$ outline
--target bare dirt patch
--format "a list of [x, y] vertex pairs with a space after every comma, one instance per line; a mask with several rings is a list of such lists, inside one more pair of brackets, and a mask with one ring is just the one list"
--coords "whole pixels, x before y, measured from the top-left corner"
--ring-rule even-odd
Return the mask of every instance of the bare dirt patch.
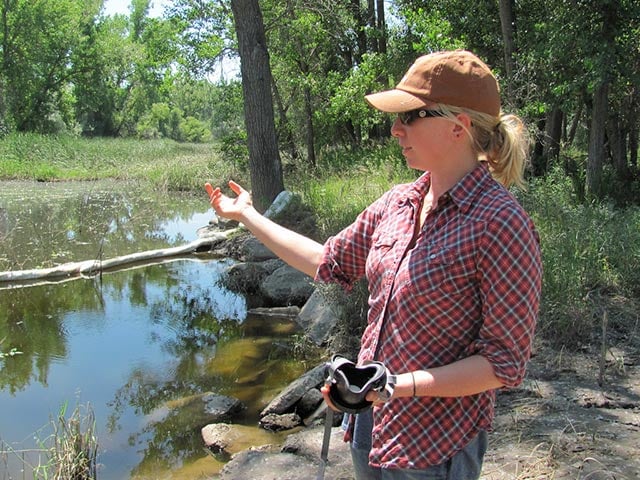
[[606, 348], [606, 355], [597, 348], [585, 348], [579, 352], [568, 353], [547, 348], [538, 348], [530, 363], [527, 378], [519, 388], [505, 391], [499, 394], [494, 425], [482, 475], [482, 480], [568, 479], [577, 480], [623, 480], [640, 479], [640, 351], [638, 338], [625, 339], [624, 347]]

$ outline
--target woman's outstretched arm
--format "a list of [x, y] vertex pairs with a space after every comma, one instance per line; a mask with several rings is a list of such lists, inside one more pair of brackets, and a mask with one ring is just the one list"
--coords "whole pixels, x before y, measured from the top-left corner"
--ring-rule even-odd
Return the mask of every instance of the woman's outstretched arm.
[[250, 193], [231, 180], [228, 185], [237, 196], [232, 199], [221, 192], [220, 188], [205, 184], [205, 189], [209, 196], [211, 205], [220, 217], [235, 220], [241, 223], [259, 240], [276, 255], [291, 266], [314, 278], [322, 256], [323, 245], [309, 238], [299, 234], [279, 225], [260, 214], [253, 206]]

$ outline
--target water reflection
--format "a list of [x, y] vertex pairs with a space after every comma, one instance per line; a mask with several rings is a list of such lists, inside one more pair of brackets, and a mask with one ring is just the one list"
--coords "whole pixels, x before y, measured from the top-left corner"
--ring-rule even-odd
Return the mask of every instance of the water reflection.
[[[220, 283], [221, 275], [231, 262], [227, 260], [182, 260], [56, 284], [0, 290], [0, 352], [15, 348], [22, 354], [0, 360], [0, 441], [15, 450], [32, 449], [51, 432], [43, 427], [66, 404], [90, 404], [96, 416], [101, 480], [133, 478], [196, 478], [203, 472], [211, 475], [221, 465], [203, 452], [199, 429], [208, 421], [197, 401], [206, 392], [236, 397], [247, 405], [240, 422], [255, 426], [258, 412], [282, 387], [310, 366], [290, 358], [296, 329], [288, 319], [266, 320], [247, 315], [245, 299], [226, 290]], [[68, 250], [67, 259], [82, 260], [100, 244], [106, 258], [188, 240], [198, 227], [179, 227], [201, 222], [204, 214], [200, 200], [188, 202], [184, 198], [157, 200], [145, 195], [99, 195], [95, 191], [79, 200], [66, 193], [56, 200], [52, 193], [41, 206], [25, 201], [26, 214], [4, 189], [0, 192], [0, 201], [5, 211], [0, 253], [12, 265], [29, 268], [47, 264], [46, 245], [34, 250], [47, 231], [59, 232], [50, 252]], [[22, 457], [18, 455], [0, 456], [0, 478], [22, 478]], [[40, 235], [21, 253], [12, 249]], [[35, 466], [39, 459], [26, 457]], [[164, 217], [157, 206], [164, 205]]]
[[49, 267], [72, 261], [112, 258], [116, 256], [175, 245], [195, 239], [195, 229], [191, 229], [194, 220], [204, 222], [197, 226], [205, 225], [211, 215], [207, 211], [206, 198], [187, 194], [162, 194], [130, 184], [103, 181], [99, 182], [70, 182], [46, 184], [37, 182], [2, 182], [0, 199], [0, 271]]

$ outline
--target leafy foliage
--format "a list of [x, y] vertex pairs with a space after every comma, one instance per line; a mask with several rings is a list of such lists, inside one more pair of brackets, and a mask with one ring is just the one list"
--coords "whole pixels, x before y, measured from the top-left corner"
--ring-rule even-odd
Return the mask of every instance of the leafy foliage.
[[[491, 64], [502, 85], [505, 110], [514, 110], [525, 118], [536, 142], [532, 150], [535, 175], [543, 176], [561, 162], [572, 179], [588, 182], [597, 174], [601, 198], [613, 196], [619, 204], [637, 202], [640, 86], [640, 5], [630, 0], [597, 3], [580, 0], [489, 2], [398, 0], [392, 3], [370, 2], [311, 2], [307, 0], [265, 1], [260, 3], [266, 29], [278, 139], [286, 163], [316, 168], [322, 151], [341, 145], [363, 149], [367, 141], [388, 136], [389, 118], [370, 108], [362, 98], [369, 92], [393, 86], [417, 55], [440, 49], [469, 48]], [[238, 57], [233, 15], [228, 0], [177, 0], [169, 5], [161, 17], [149, 17], [150, 0], [133, 0], [128, 15], [104, 16], [99, 0], [15, 0], [2, 3], [0, 91], [0, 136], [13, 131], [93, 136], [115, 136], [202, 142], [223, 141], [222, 150], [245, 170], [247, 156], [241, 84], [237, 81]], [[507, 73], [504, 43], [501, 32], [500, 5], [510, 5], [513, 21], [513, 72]], [[606, 115], [593, 125], [595, 94], [605, 95]], [[42, 179], [57, 174], [54, 167], [41, 172]], [[576, 152], [586, 161], [564, 162]], [[591, 189], [581, 186], [586, 196]]]

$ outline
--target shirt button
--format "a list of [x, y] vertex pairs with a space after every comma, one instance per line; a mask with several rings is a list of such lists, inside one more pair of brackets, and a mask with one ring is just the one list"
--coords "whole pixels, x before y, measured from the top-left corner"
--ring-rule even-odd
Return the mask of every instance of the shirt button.
[[430, 255], [429, 258], [432, 260], [437, 258], [437, 254], [434, 253]]

